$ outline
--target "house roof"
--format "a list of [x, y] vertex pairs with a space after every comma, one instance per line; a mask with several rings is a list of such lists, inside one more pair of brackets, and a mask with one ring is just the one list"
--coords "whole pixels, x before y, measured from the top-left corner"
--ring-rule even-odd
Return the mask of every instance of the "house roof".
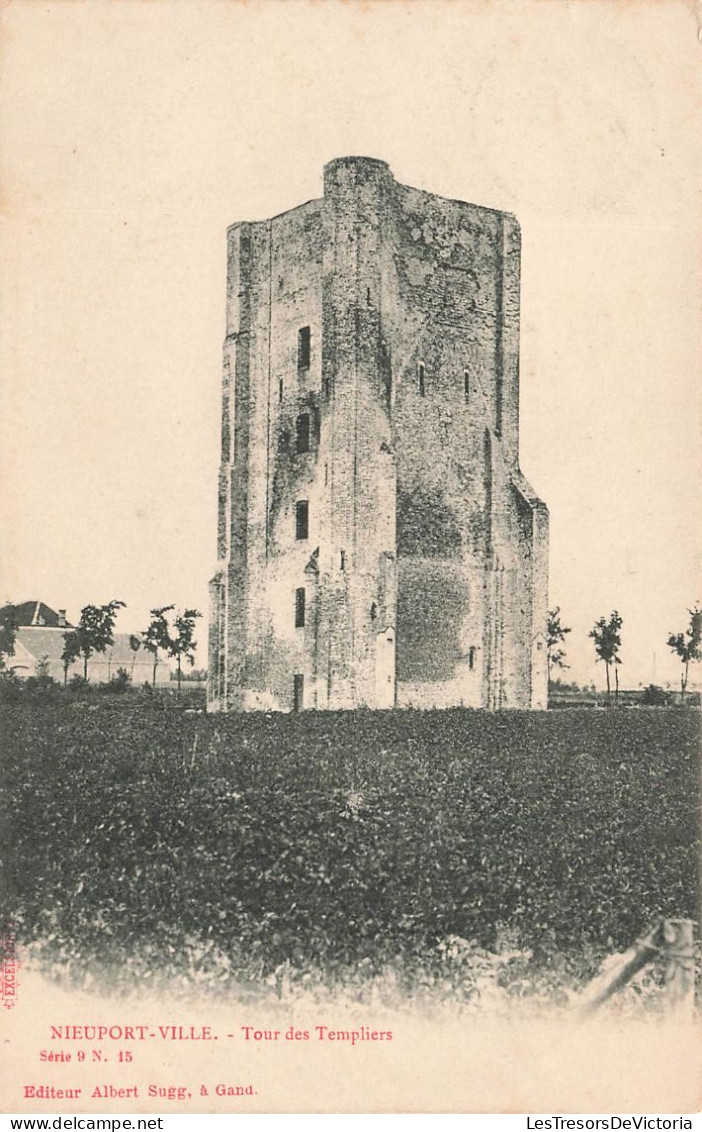
[[[16, 605], [7, 604], [0, 609], [0, 618], [12, 611], [14, 624], [21, 627], [40, 626], [59, 627], [59, 613], [41, 601], [27, 601]], [[74, 627], [67, 621], [63, 623], [66, 628]]]

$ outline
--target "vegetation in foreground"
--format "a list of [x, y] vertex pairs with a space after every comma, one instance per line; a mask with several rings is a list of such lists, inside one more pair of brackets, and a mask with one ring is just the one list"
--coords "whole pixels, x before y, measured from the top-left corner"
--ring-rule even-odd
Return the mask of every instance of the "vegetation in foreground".
[[378, 985], [428, 1000], [445, 995], [468, 1001], [489, 986], [511, 996], [539, 994], [556, 1000], [594, 974], [606, 955], [629, 946], [659, 915], [695, 917], [698, 717], [686, 710], [552, 713], [450, 711], [209, 717], [177, 709], [157, 697], [125, 711], [121, 696], [85, 700], [64, 696], [47, 703], [23, 701], [0, 708], [4, 747], [3, 871], [10, 884], [6, 908], [21, 942], [50, 974], [89, 983], [107, 972], [121, 986], [166, 979], [205, 990], [344, 989], [361, 996]]

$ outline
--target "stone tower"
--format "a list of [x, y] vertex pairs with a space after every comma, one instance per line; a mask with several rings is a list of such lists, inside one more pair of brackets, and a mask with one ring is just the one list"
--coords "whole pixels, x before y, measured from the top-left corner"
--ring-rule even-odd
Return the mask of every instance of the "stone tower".
[[266, 221], [234, 224], [229, 230], [217, 572], [212, 582], [208, 701], [211, 710], [275, 710], [465, 706], [495, 708], [546, 707], [547, 693], [546, 629], [548, 512], [519, 471], [518, 436], [520, 231], [513, 216], [398, 184], [383, 161], [349, 156], [329, 163], [324, 170], [324, 196]]

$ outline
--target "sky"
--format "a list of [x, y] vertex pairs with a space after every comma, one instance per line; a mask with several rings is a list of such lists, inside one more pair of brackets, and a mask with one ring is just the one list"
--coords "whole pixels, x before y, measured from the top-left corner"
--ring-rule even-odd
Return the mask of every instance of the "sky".
[[349, 153], [383, 158], [400, 182], [517, 214], [522, 230], [521, 465], [551, 511], [550, 600], [569, 627], [567, 678], [604, 684], [588, 633], [596, 619], [616, 608], [623, 615], [621, 684], [678, 681], [680, 666], [666, 647], [667, 634], [685, 627], [688, 607], [702, 597], [700, 570], [700, 214], [694, 197], [699, 179], [699, 29], [693, 4], [677, 0], [504, 0], [257, 0], [8, 1], [0, 11], [0, 169], [3, 193], [0, 234], [0, 441], [1, 501], [0, 600], [43, 600], [76, 620], [83, 604], [124, 600], [118, 630], [144, 629], [150, 607], [172, 603], [207, 610], [207, 581], [214, 571], [226, 226], [240, 219], [264, 219], [321, 194], [323, 163]]

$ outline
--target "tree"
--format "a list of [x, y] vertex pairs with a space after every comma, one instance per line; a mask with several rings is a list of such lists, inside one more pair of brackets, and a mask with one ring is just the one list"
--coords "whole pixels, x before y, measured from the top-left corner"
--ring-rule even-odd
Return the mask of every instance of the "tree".
[[614, 666], [615, 680], [615, 701], [617, 700], [619, 687], [617, 666], [622, 663], [618, 654], [621, 646], [620, 630], [623, 622], [618, 612], [614, 609], [608, 620], [604, 617], [599, 618], [588, 636], [593, 639], [598, 660], [602, 660], [606, 665], [607, 698], [609, 703], [611, 699], [610, 666]]
[[68, 671], [71, 665], [81, 654], [81, 639], [77, 630], [72, 630], [64, 635], [64, 646], [61, 657], [63, 666], [64, 678], [64, 686], [67, 686], [68, 676]]
[[182, 660], [186, 659], [191, 668], [194, 664], [194, 658], [196, 643], [194, 639], [195, 621], [203, 615], [195, 609], [188, 609], [174, 619], [174, 625], [177, 635], [173, 635], [170, 642], [169, 655], [176, 659], [177, 669], [178, 695], [181, 690]]
[[160, 658], [159, 653], [164, 652], [168, 654], [170, 643], [170, 635], [168, 621], [166, 615], [174, 609], [173, 605], [164, 606], [150, 610], [151, 620], [148, 627], [141, 635], [141, 642], [144, 648], [152, 654], [153, 660], [152, 683], [155, 687], [157, 669]]
[[683, 666], [681, 674], [681, 705], [684, 704], [684, 698], [688, 680], [690, 662], [702, 661], [702, 610], [697, 603], [694, 609], [688, 610], [690, 620], [686, 630], [677, 634], [670, 634], [667, 642], [668, 646], [679, 658]]
[[565, 640], [566, 635], [571, 632], [571, 628], [562, 626], [560, 618], [560, 606], [548, 611], [547, 632], [547, 653], [549, 682], [551, 677], [551, 671], [554, 666], [564, 670], [570, 666], [565, 663], [565, 650], [559, 647]]
[[100, 606], [88, 605], [82, 609], [79, 623], [76, 629], [64, 635], [64, 648], [62, 656], [65, 676], [70, 664], [81, 655], [83, 659], [83, 679], [88, 680], [88, 661], [95, 652], [104, 653], [109, 645], [113, 644], [114, 639], [113, 632], [118, 609], [124, 608], [125, 602], [113, 600], [107, 604]]
[[184, 659], [193, 667], [196, 644], [194, 639], [195, 621], [202, 615], [195, 609], [187, 609], [174, 615], [171, 624], [167, 615], [175, 610], [174, 604], [151, 610], [152, 621], [142, 637], [144, 647], [154, 654], [153, 684], [155, 682], [159, 651], [163, 651], [170, 657], [176, 660], [177, 670], [178, 693], [180, 694], [182, 674], [182, 663]]
[[0, 612], [0, 668], [5, 668], [4, 656], [14, 656], [17, 629], [18, 629], [16, 606], [10, 604], [6, 604]]

